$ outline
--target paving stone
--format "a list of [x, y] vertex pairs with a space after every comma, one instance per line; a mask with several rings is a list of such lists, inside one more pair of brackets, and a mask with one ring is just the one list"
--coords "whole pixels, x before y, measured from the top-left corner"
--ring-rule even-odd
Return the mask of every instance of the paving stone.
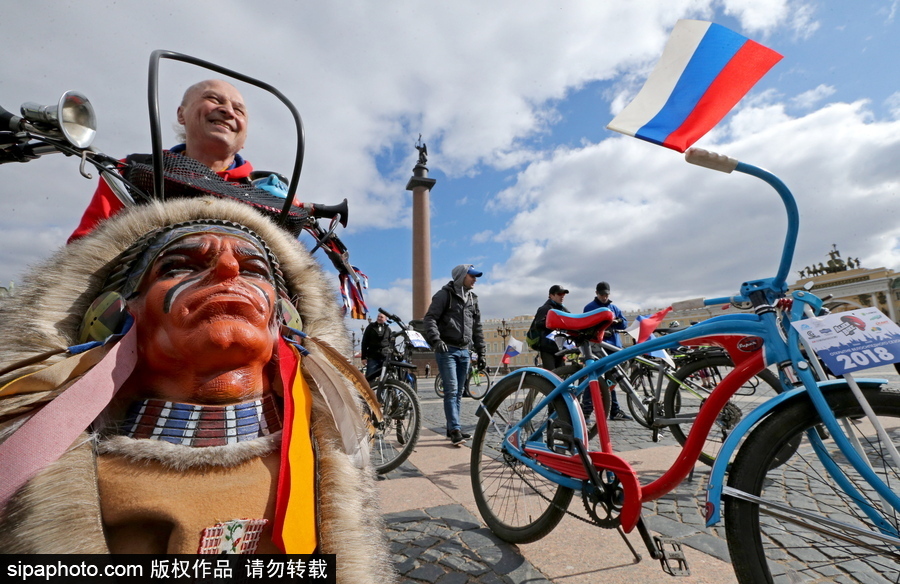
[[437, 580], [436, 584], [465, 584], [470, 581], [468, 575], [459, 573], [447, 573], [442, 577]]
[[438, 566], [434, 564], [423, 564], [422, 566], [406, 574], [407, 577], [431, 583], [435, 583], [439, 579], [447, 573]]
[[726, 541], [712, 535], [706, 534], [698, 534], [680, 540], [683, 546], [686, 545], [702, 552], [713, 556], [726, 562], [730, 563], [730, 558]]
[[644, 520], [648, 528], [661, 534], [668, 537], [679, 538], [684, 537], [698, 533], [697, 527], [687, 525], [669, 518], [658, 515], [644, 517]]
[[383, 515], [383, 518], [386, 523], [393, 524], [411, 523], [414, 525], [418, 522], [430, 519], [431, 517], [423, 511], [419, 510], [408, 510], [410, 511], [397, 512]]

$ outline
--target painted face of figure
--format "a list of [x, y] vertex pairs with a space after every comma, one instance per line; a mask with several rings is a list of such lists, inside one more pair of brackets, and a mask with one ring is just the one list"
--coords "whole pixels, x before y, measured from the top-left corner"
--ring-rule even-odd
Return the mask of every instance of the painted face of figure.
[[240, 93], [235, 87], [221, 80], [209, 80], [193, 86], [187, 91], [182, 104], [177, 111], [178, 122], [184, 126], [188, 153], [199, 160], [203, 159], [201, 153], [223, 158], [231, 157], [243, 148], [247, 135], [247, 111]]
[[181, 374], [193, 370], [200, 384], [225, 371], [233, 379], [233, 371], [259, 372], [272, 356], [276, 335], [273, 318], [276, 295], [272, 273], [265, 253], [256, 245], [237, 236], [207, 233], [187, 236], [175, 241], [160, 252], [143, 278], [137, 298], [129, 300], [129, 307], [137, 322], [140, 367], [154, 375]]

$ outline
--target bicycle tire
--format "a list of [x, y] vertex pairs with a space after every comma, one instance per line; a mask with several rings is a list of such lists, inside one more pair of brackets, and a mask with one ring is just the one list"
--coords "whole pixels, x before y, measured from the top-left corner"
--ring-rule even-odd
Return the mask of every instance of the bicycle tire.
[[[794, 509], [832, 518], [855, 527], [879, 531], [868, 518], [825, 470], [812, 448], [807, 430], [820, 434], [816, 427], [822, 420], [809, 400], [798, 400], [774, 412], [752, 431], [738, 451], [729, 474], [728, 486], [768, 501], [786, 503], [791, 509], [783, 513], [795, 516], [793, 522], [780, 519], [757, 503], [729, 496], [725, 496], [725, 526], [730, 556], [740, 583], [820, 581], [860, 582], [900, 582], [900, 553], [897, 546], [867, 538], [862, 540], [876, 549], [861, 548], [847, 541], [862, 539], [845, 528], [796, 517]], [[873, 469], [896, 493], [900, 480], [900, 469], [884, 459], [884, 448], [849, 389], [826, 394], [831, 409], [839, 420], [847, 420], [869, 455]], [[900, 394], [895, 391], [867, 391], [866, 396], [895, 443], [900, 442]], [[885, 508], [881, 500], [843, 458], [834, 442], [828, 437], [825, 448], [870, 505], [881, 511]], [[792, 456], [779, 467], [777, 460], [799, 435], [803, 440]], [[887, 520], [897, 527], [897, 514], [892, 509]], [[813, 524], [828, 533], [812, 531]]]
[[[675, 371], [674, 376], [677, 380], [670, 380], [664, 395], [664, 412], [666, 418], [672, 418], [678, 415], [696, 415], [705, 399], [721, 381], [735, 366], [729, 356], [717, 356], [690, 362]], [[699, 456], [699, 460], [707, 465], [712, 465], [719, 450], [730, 432], [743, 416], [757, 406], [781, 391], [781, 385], [777, 377], [770, 370], [764, 370], [745, 383], [743, 387], [737, 391], [719, 415], [716, 422], [711, 429]], [[681, 423], [667, 426], [678, 443], [683, 446], [693, 425], [689, 420]]]
[[[533, 374], [527, 374], [523, 381], [519, 375], [505, 377], [498, 382], [483, 402], [473, 437], [470, 464], [470, 477], [476, 505], [487, 526], [500, 538], [510, 543], [528, 543], [542, 538], [555, 528], [564, 515], [573, 495], [573, 490], [561, 486], [541, 476], [504, 451], [502, 443], [506, 430], [524, 417], [526, 413], [555, 387], [550, 381]], [[545, 422], [552, 411], [557, 412], [561, 422], [571, 423], [570, 417], [560, 398], [558, 403], [561, 407], [551, 406], [536, 416], [532, 429]]]
[[416, 446], [421, 428], [421, 410], [418, 397], [409, 385], [401, 381], [389, 378], [375, 385], [373, 389], [381, 404], [384, 421], [376, 430], [370, 445], [370, 459], [376, 472], [382, 474], [392, 471], [406, 461]]
[[491, 377], [487, 368], [479, 370], [472, 369], [468, 378], [466, 388], [467, 395], [476, 400], [481, 400], [490, 388], [491, 384]]
[[438, 397], [443, 398], [444, 396], [442, 377], [441, 378], [440, 370], [436, 374], [434, 381], [434, 390]]
[[[577, 371], [581, 370], [583, 366], [579, 364], [568, 364], [555, 369], [551, 371], [562, 379], [566, 379]], [[601, 393], [604, 410], [608, 416], [611, 406], [611, 394], [605, 384], [601, 383]], [[588, 435], [589, 440], [596, 438], [598, 434], [598, 429], [595, 421], [589, 424]], [[580, 404], [581, 397], [578, 398]], [[584, 390], [589, 392], [589, 389]]]
[[628, 408], [634, 420], [644, 427], [649, 429], [650, 425], [641, 409], [635, 402], [636, 399], [640, 399], [644, 408], [652, 408], [657, 380], [657, 371], [642, 366], [638, 366], [630, 373], [629, 380], [634, 391], [634, 394], [625, 392]]

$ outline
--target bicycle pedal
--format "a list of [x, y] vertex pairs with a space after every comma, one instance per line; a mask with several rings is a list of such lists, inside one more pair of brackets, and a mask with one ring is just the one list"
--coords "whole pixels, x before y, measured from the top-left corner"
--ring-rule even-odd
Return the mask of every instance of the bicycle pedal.
[[655, 535], [653, 539], [659, 555], [659, 560], [663, 571], [672, 576], [676, 577], [689, 576], [690, 570], [680, 542], [671, 538], [662, 538]]

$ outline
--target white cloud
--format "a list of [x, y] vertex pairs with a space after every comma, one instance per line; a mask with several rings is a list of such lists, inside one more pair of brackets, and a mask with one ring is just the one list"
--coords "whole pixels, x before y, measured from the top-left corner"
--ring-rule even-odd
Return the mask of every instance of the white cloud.
[[[353, 232], [409, 224], [410, 204], [404, 188], [417, 155], [413, 146], [420, 132], [429, 148], [429, 166], [457, 179], [496, 169], [517, 171], [515, 181], [490, 199], [487, 208], [509, 220], [470, 237], [504, 247], [510, 254], [494, 264], [478, 289], [487, 316], [533, 313], [551, 282], [567, 285], [572, 309], [590, 300], [596, 280], [609, 280], [621, 306], [658, 306], [696, 293], [697, 282], [716, 282], [706, 292], [712, 295], [733, 293], [744, 278], [771, 276], [784, 226], [775, 193], [749, 176], [723, 175], [688, 165], [676, 153], [629, 138], [619, 137], [544, 151], [534, 144], [563, 114], [556, 109], [566, 96], [593, 81], [606, 81], [613, 114], [633, 97], [656, 61], [677, 18], [710, 18], [717, 8], [739, 20], [745, 34], [765, 36], [788, 26], [801, 41], [819, 28], [812, 3], [783, 0], [635, 0], [628, 2], [531, 3], [461, 0], [451, 3], [395, 2], [390, 10], [371, 2], [299, 3], [284, 0], [260, 4], [221, 1], [213, 12], [203, 3], [183, 3], [169, 15], [154, 5], [112, 6], [86, 13], [80, 4], [55, 6], [54, 17], [37, 28], [15, 27], [6, 32], [9, 46], [36, 48], [31, 59], [9, 59], [0, 86], [4, 107], [13, 111], [23, 101], [53, 102], [64, 89], [80, 89], [94, 101], [101, 122], [96, 146], [114, 156], [149, 149], [145, 97], [147, 56], [155, 48], [167, 48], [205, 58], [276, 85], [299, 108], [306, 128], [307, 147], [299, 193], [302, 199], [325, 203], [350, 198]], [[832, 87], [822, 85], [793, 99], [771, 91], [755, 93], [699, 144], [770, 168], [795, 189], [803, 216], [796, 266], [820, 260], [833, 242], [867, 265], [891, 265], [897, 258], [898, 130], [898, 121], [876, 121], [863, 102], [822, 105]], [[9, 279], [65, 241], [94, 188], [77, 174], [77, 160], [49, 157], [26, 165], [4, 165], [0, 238], [0, 278]], [[294, 146], [285, 114], [262, 93], [244, 91], [252, 110], [247, 155], [258, 168], [290, 169]], [[166, 60], [161, 90], [164, 142], [173, 140], [168, 125], [183, 88], [204, 72]], [[403, 316], [410, 314], [410, 282], [401, 279], [367, 293], [371, 308], [382, 306]], [[9, 21], [30, 22], [46, 15], [36, 3], [18, 3], [8, 9]], [[251, 34], [235, 43], [235, 23]], [[454, 240], [435, 240], [432, 249], [454, 246]], [[887, 102], [900, 119], [900, 97]], [[787, 104], [806, 107], [801, 118]], [[446, 282], [446, 276], [435, 279], [434, 291]]]
[[891, 116], [895, 119], [900, 119], [900, 92], [895, 92], [888, 97], [885, 101], [885, 104], [888, 109]]
[[[560, 281], [572, 290], [566, 305], [576, 310], [591, 299], [591, 288], [598, 279], [612, 282], [619, 305], [632, 308], [658, 306], [696, 295], [697, 282], [713, 282], [705, 292], [710, 296], [734, 294], [745, 279], [773, 276], [780, 256], [786, 222], [781, 200], [768, 185], [742, 174], [725, 175], [686, 164], [678, 154], [631, 138], [614, 138], [580, 149], [561, 149], [548, 159], [531, 164], [519, 174], [516, 184], [497, 195], [497, 204], [522, 209], [498, 236], [512, 247], [508, 261], [492, 270], [492, 285], [480, 294], [487, 314], [533, 313], [543, 285]], [[845, 255], [859, 256], [866, 267], [894, 265], [900, 255], [900, 172], [894, 162], [900, 154], [900, 121], [875, 121], [864, 101], [853, 103], [835, 103], [796, 119], [785, 114], [783, 104], [742, 110], [731, 121], [732, 142], [718, 143], [703, 140], [699, 145], [772, 170], [793, 190], [801, 213], [801, 228], [794, 269], [823, 260], [832, 243], [837, 243]], [[531, 286], [528, 295], [516, 293]]]
[[805, 109], [809, 109], [828, 97], [834, 94], [836, 90], [832, 85], [820, 84], [815, 88], [805, 92], [791, 99], [792, 105]]

